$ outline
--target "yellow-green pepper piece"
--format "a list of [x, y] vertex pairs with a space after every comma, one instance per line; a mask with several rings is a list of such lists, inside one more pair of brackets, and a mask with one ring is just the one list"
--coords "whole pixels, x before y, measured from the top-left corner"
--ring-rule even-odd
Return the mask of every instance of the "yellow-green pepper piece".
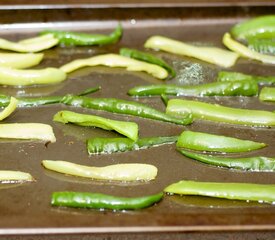
[[16, 109], [18, 101], [16, 98], [12, 97], [11, 96], [9, 104], [0, 114], [0, 121], [6, 118]]
[[0, 170], [0, 183], [10, 183], [21, 182], [30, 181], [34, 181], [34, 179], [29, 173], [18, 171], [4, 170]]
[[15, 68], [20, 69], [28, 68], [39, 64], [43, 58], [44, 54], [42, 53], [0, 53], [0, 66]]

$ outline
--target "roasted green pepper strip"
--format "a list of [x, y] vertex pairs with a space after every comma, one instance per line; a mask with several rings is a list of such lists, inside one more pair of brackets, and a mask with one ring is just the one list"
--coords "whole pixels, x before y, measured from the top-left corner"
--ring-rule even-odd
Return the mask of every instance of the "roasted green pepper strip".
[[217, 79], [217, 81], [225, 82], [226, 81], [255, 81], [259, 84], [261, 85], [266, 84], [270, 85], [275, 83], [275, 76], [258, 76], [245, 74], [237, 72], [220, 71], [218, 74]]
[[252, 141], [239, 139], [220, 135], [210, 134], [201, 132], [185, 131], [179, 136], [177, 143], [177, 148], [184, 148], [194, 150], [202, 151], [217, 152], [232, 153], [245, 152], [259, 149], [264, 147], [267, 145], [264, 143], [256, 142]]
[[131, 89], [128, 92], [129, 95], [140, 96], [149, 96], [165, 94], [169, 95], [186, 96], [253, 96], [258, 95], [258, 84], [254, 81], [236, 81], [232, 82], [217, 82], [198, 85], [192, 86], [187, 86], [165, 85], [156, 85], [138, 86]]
[[230, 158], [215, 156], [203, 154], [200, 154], [179, 149], [178, 151], [184, 155], [185, 156], [196, 160], [204, 163], [220, 167], [224, 167], [232, 169], [246, 170], [253, 171], [274, 171], [275, 169], [275, 158], [266, 157], [262, 156], [251, 157], [241, 158]]
[[275, 199], [275, 185], [271, 184], [264, 184], [242, 183], [238, 183], [216, 182], [209, 182], [187, 181], [184, 180], [170, 185], [165, 188], [164, 191], [171, 194], [190, 195], [196, 195], [212, 197], [229, 199], [251, 201], [256, 201], [261, 202], [274, 203]]
[[26, 69], [28, 70], [14, 69], [7, 67], [0, 66], [0, 84], [2, 85], [23, 86], [31, 85], [50, 84], [58, 83], [64, 81], [66, 78], [66, 72], [65, 74], [62, 70], [55, 68], [48, 68], [36, 70], [32, 69], [33, 70]]
[[172, 78], [176, 77], [176, 73], [174, 69], [170, 66], [163, 60], [151, 54], [140, 51], [133, 49], [125, 48], [121, 48], [119, 52], [120, 54], [120, 55], [132, 58], [150, 63], [158, 65], [164, 68], [168, 71]]
[[56, 192], [52, 194], [51, 204], [54, 206], [72, 207], [79, 208], [89, 208], [100, 209], [123, 210], [133, 210], [145, 208], [150, 206], [160, 201], [163, 196], [162, 192], [157, 194], [140, 197], [130, 198], [113, 196], [99, 193], [93, 193], [71, 192]]
[[80, 46], [95, 45], [100, 45], [113, 44], [117, 42], [122, 36], [123, 30], [121, 24], [118, 24], [118, 25], [114, 31], [108, 35], [98, 34], [90, 34], [74, 32], [63, 31], [51, 30], [45, 30], [40, 33], [41, 35], [48, 34], [52, 34], [55, 38], [59, 40], [59, 44], [68, 45]]
[[275, 100], [275, 88], [268, 87], [264, 87], [260, 92], [259, 96], [259, 100], [262, 101], [270, 101], [274, 102]]
[[212, 121], [217, 122], [227, 123], [240, 125], [255, 126], [260, 127], [275, 126], [275, 113], [267, 111], [236, 108], [228, 107], [216, 104], [212, 104], [198, 101], [178, 99], [169, 100], [166, 112], [173, 115], [180, 116], [182, 113], [184, 116], [188, 113], [192, 114], [195, 119], [200, 119]]
[[81, 126], [85, 126], [98, 127], [107, 130], [113, 130], [135, 141], [138, 139], [138, 125], [134, 122], [117, 121], [93, 115], [82, 114], [69, 111], [60, 111], [54, 115], [53, 121], [55, 121], [60, 122], [65, 124], [70, 122]]
[[43, 58], [44, 54], [40, 53], [32, 54], [34, 53], [26, 53], [28, 54], [20, 53], [0, 53], [0, 66], [9, 67], [18, 69], [22, 69], [34, 66], [39, 64]]
[[275, 54], [275, 43], [274, 39], [265, 39], [251, 38], [249, 39], [248, 40], [248, 48], [261, 53], [264, 54]]
[[71, 106], [88, 108], [98, 110], [102, 110], [115, 113], [131, 115], [146, 118], [178, 124], [184, 125], [192, 123], [192, 118], [190, 114], [188, 114], [182, 118], [172, 116], [159, 111], [146, 105], [137, 102], [118, 99], [112, 98], [96, 98], [82, 97], [71, 95], [66, 95], [61, 102], [67, 105], [71, 105]]
[[187, 56], [196, 58], [219, 66], [226, 67], [230, 67], [234, 65], [238, 58], [239, 54], [230, 51], [215, 47], [210, 47], [196, 46], [175, 40], [160, 36], [151, 36], [145, 43], [145, 48], [150, 48], [162, 50], [168, 52]]
[[135, 141], [125, 138], [93, 138], [88, 140], [87, 142], [87, 146], [89, 154], [99, 154], [106, 153], [108, 154], [116, 152], [123, 152], [148, 148], [165, 144], [171, 144], [176, 142], [178, 138], [178, 136], [172, 136], [170, 137], [156, 137], [142, 138]]
[[230, 32], [235, 37], [233, 38], [243, 39], [247, 39], [252, 37], [255, 38], [275, 38], [275, 15], [267, 15], [263, 16], [257, 17], [242, 22], [237, 24], [233, 26]]
[[91, 66], [90, 67], [101, 65], [102, 65], [110, 67], [124, 67], [129, 71], [143, 71], [148, 73], [155, 77], [160, 79], [164, 79], [168, 77], [168, 72], [163, 68], [157, 65], [144, 62], [126, 57], [116, 54], [102, 54], [104, 55], [99, 55], [91, 57], [92, 58], [82, 59], [78, 59], [64, 65], [59, 68], [66, 73], [70, 73], [80, 68]]

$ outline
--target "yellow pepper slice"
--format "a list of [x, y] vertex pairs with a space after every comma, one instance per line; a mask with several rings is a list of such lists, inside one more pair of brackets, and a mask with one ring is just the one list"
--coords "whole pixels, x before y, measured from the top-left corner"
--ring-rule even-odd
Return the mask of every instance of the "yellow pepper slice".
[[29, 173], [18, 171], [4, 170], [0, 170], [0, 182], [10, 183], [17, 182], [34, 181], [34, 179]]
[[16, 98], [12, 97], [11, 96], [9, 104], [0, 114], [0, 121], [6, 118], [16, 109], [18, 101]]
[[0, 53], [0, 66], [9, 67], [20, 69], [28, 68], [39, 64], [43, 58], [44, 54], [42, 53]]

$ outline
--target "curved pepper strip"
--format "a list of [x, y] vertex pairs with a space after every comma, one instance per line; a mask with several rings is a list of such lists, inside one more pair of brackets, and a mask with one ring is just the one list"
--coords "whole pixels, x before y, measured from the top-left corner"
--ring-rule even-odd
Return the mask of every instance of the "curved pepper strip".
[[262, 156], [251, 157], [241, 158], [229, 158], [217, 156], [208, 155], [204, 154], [200, 154], [183, 150], [181, 148], [177, 150], [185, 156], [201, 162], [204, 163], [211, 165], [220, 167], [224, 167], [232, 169], [244, 170], [253, 171], [274, 171], [275, 169], [275, 158], [266, 157]]
[[27, 39], [19, 41], [20, 42], [13, 42], [0, 38], [0, 49], [11, 50], [11, 51], [22, 52], [40, 52], [40, 51], [48, 49], [58, 44], [58, 39], [54, 38], [55, 37], [51, 34], [47, 34], [47, 35]]
[[106, 153], [108, 154], [116, 152], [123, 152], [142, 149], [146, 149], [152, 147], [159, 146], [165, 144], [171, 144], [176, 142], [178, 138], [178, 136], [172, 136], [168, 137], [154, 137], [142, 138], [135, 141], [125, 138], [96, 138], [88, 139], [87, 144], [88, 153], [91, 154], [101, 154]]
[[270, 203], [275, 203], [275, 184], [264, 184], [242, 183], [215, 182], [210, 182], [188, 181], [182, 180], [182, 181], [172, 184], [166, 187], [164, 191], [170, 194], [191, 195], [197, 195], [211, 197], [230, 199], [235, 200], [254, 201]]
[[65, 161], [61, 161], [43, 160], [42, 165], [47, 169], [61, 173], [76, 176], [88, 178], [101, 180], [124, 181], [149, 181], [155, 179], [157, 175], [157, 169], [155, 166], [148, 164], [128, 163], [130, 164], [118, 164], [110, 165], [102, 167], [93, 167], [81, 165]]
[[266, 39], [250, 38], [252, 39], [248, 39], [248, 48], [257, 52], [264, 54], [270, 54], [274, 55], [275, 53], [275, 43], [274, 39]]
[[0, 83], [1, 85], [22, 86], [33, 85], [48, 84], [52, 84], [61, 82], [65, 80], [66, 79], [66, 75], [62, 70], [55, 68], [48, 68], [36, 70], [32, 69], [32, 70], [27, 69], [27, 70], [16, 69], [0, 66]]
[[236, 62], [239, 56], [239, 54], [230, 51], [215, 47], [210, 47], [196, 46], [175, 40], [160, 36], [152, 36], [145, 42], [144, 47], [147, 48], [157, 49], [172, 53], [196, 58], [204, 61], [210, 63], [223, 67], [229, 67], [233, 66]]
[[37, 54], [31, 53], [26, 53], [28, 54], [22, 53], [0, 53], [0, 66], [9, 67], [13, 68], [22, 69], [34, 66], [39, 64], [43, 58], [44, 54], [40, 53], [35, 53]]
[[45, 30], [40, 33], [41, 35], [48, 34], [52, 34], [55, 38], [59, 40], [59, 44], [61, 44], [69, 46], [77, 46], [98, 45], [102, 45], [111, 44], [115, 43], [121, 38], [123, 31], [121, 24], [118, 24], [118, 25], [114, 31], [108, 35], [98, 34], [92, 34], [73, 32], [64, 31], [50, 30]]
[[51, 200], [51, 204], [54, 206], [72, 207], [79, 208], [91, 208], [98, 209], [103, 210], [101, 209], [120, 210], [135, 210], [145, 208], [150, 206], [160, 201], [163, 196], [162, 192], [157, 194], [139, 197], [129, 198], [109, 195], [97, 193], [68, 192], [53, 192]]
[[151, 54], [140, 51], [133, 49], [125, 48], [121, 48], [119, 52], [119, 54], [123, 56], [132, 58], [150, 63], [158, 65], [164, 68], [168, 71], [171, 76], [171, 78], [174, 78], [176, 75], [176, 73], [174, 69], [170, 66], [163, 60]]
[[185, 117], [185, 115], [191, 113], [194, 119], [199, 119], [212, 121], [217, 122], [234, 124], [241, 125], [262, 127], [275, 126], [275, 113], [267, 111], [246, 109], [228, 107], [216, 104], [212, 104], [198, 101], [178, 99], [170, 99], [166, 109], [166, 113], [169, 114], [174, 115], [179, 117], [182, 113]]
[[184, 125], [190, 124], [192, 121], [192, 115], [188, 114], [182, 118], [177, 117], [166, 114], [148, 106], [147, 105], [132, 101], [128, 101], [120, 99], [110, 98], [92, 98], [81, 96], [76, 96], [68, 94], [60, 102], [71, 106], [77, 107], [81, 107], [98, 110], [102, 110], [114, 113], [124, 114], [161, 121]]
[[101, 65], [102, 65], [110, 67], [124, 67], [129, 71], [143, 71], [148, 73], [155, 77], [160, 79], [164, 79], [168, 77], [168, 72], [163, 68], [157, 65], [144, 62], [133, 59], [115, 54], [104, 54], [102, 55], [94, 56], [90, 58], [84, 59], [78, 59], [71, 62], [60, 67], [60, 69], [66, 73], [70, 73], [80, 68], [91, 66], [90, 67]]
[[264, 54], [259, 53], [254, 51], [250, 49], [244, 45], [232, 39], [229, 33], [225, 33], [223, 37], [223, 44], [231, 50], [237, 53], [243, 57], [256, 60], [262, 62], [262, 63], [275, 64], [275, 56], [272, 56]]
[[53, 121], [60, 122], [65, 124], [70, 122], [81, 126], [85, 126], [98, 127], [107, 130], [113, 130], [135, 141], [138, 139], [138, 125], [134, 122], [117, 121], [93, 115], [81, 114], [69, 111], [60, 111], [54, 115]]
[[0, 121], [6, 118], [13, 112], [14, 112], [17, 106], [18, 100], [16, 98], [12, 97], [10, 99], [9, 105], [1, 112], [0, 113]]
[[257, 142], [235, 138], [218, 135], [199, 132], [188, 131], [184, 131], [179, 137], [177, 143], [177, 148], [184, 148], [193, 150], [204, 151], [215, 152], [232, 153], [245, 152], [260, 149], [267, 145], [264, 143]]
[[230, 81], [254, 81], [261, 85], [266, 84], [270, 85], [275, 83], [275, 76], [258, 76], [245, 74], [237, 72], [220, 71], [218, 74], [217, 79], [217, 81], [223, 82]]
[[30, 181], [34, 181], [34, 179], [29, 173], [18, 171], [4, 170], [0, 170], [0, 184], [3, 183], [13, 183]]
[[239, 23], [233, 26], [230, 32], [234, 37], [235, 38], [241, 39], [256, 38], [275, 38], [275, 15], [266, 15], [264, 16], [256, 17]]
[[186, 96], [254, 96], [258, 95], [258, 84], [254, 81], [236, 81], [232, 82], [217, 82], [191, 86], [164, 85], [156, 85], [138, 86], [133, 88], [128, 91], [128, 94], [132, 96], [149, 96], [165, 94], [169, 95]]
[[259, 96], [259, 100], [262, 101], [269, 101], [274, 102], [275, 100], [275, 88], [267, 87], [265, 87], [261, 89]]

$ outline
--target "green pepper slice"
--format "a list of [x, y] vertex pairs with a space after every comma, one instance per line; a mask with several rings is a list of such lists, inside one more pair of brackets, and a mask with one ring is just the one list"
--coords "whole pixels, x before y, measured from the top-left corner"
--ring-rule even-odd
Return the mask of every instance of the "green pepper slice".
[[265, 87], [261, 89], [259, 96], [259, 100], [262, 101], [269, 101], [274, 102], [275, 100], [275, 88], [269, 87]]

